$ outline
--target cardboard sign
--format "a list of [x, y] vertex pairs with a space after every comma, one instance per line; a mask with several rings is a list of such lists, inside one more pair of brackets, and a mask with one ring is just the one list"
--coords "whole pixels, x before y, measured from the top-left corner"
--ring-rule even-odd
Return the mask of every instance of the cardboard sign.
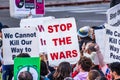
[[32, 28], [28, 29], [22, 28], [7, 28], [2, 30], [3, 40], [3, 58], [5, 66], [7, 64], [13, 64], [13, 61], [14, 57], [21, 53], [28, 53], [30, 56], [37, 57], [39, 56], [39, 49], [38, 40], [38, 36], [36, 31], [37, 30], [33, 28], [32, 30]]
[[109, 63], [113, 62], [118, 61], [120, 62], [120, 27], [116, 27], [116, 28], [109, 26], [107, 27], [106, 28], [106, 38], [105, 42], [106, 40], [105, 44], [106, 42], [105, 55], [104, 53], [105, 57], [105, 62]]
[[120, 4], [119, 4], [115, 6], [109, 9], [108, 9], [107, 13], [107, 17], [108, 23], [110, 26], [118, 27], [119, 26], [120, 28]]
[[34, 16], [40, 15], [44, 15], [45, 11], [45, 9], [44, 0], [9, 0], [10, 2], [10, 13], [11, 17], [19, 18], [23, 18], [30, 14], [32, 14]]
[[14, 80], [19, 80], [18, 77], [21, 72], [27, 71], [31, 73], [33, 78], [33, 80], [40, 80], [40, 58], [34, 58], [36, 57], [32, 58], [15, 58], [14, 63]]
[[46, 35], [47, 50], [49, 63], [51, 65], [58, 66], [58, 64], [64, 61], [70, 62], [72, 64], [76, 63], [80, 58], [79, 47], [78, 43], [77, 32], [75, 20], [74, 18], [62, 18], [60, 19], [56, 19], [45, 21], [43, 25], [45, 29]]
[[48, 17], [35, 18], [27, 19], [22, 19], [20, 23], [20, 27], [23, 28], [36, 28], [38, 33], [39, 43], [38, 41], [39, 47], [40, 52], [38, 53], [45, 52], [46, 52], [46, 44], [47, 46], [46, 42], [45, 37], [48, 37], [44, 35], [46, 34], [43, 24], [44, 24], [44, 21], [53, 19], [55, 18], [50, 16]]

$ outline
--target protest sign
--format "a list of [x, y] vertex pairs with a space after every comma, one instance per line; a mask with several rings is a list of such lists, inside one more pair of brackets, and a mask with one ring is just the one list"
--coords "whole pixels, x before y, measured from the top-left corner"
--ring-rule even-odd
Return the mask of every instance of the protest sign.
[[117, 5], [107, 10], [107, 21], [110, 26], [118, 27], [119, 26], [120, 28], [120, 4]]
[[106, 35], [105, 40], [106, 38], [105, 42], [106, 40], [105, 44], [106, 42], [105, 53], [105, 62], [109, 63], [117, 61], [120, 61], [120, 50], [119, 52], [120, 48], [119, 50], [120, 44], [120, 39], [119, 41], [120, 37], [120, 32], [119, 34], [120, 30], [119, 32], [120, 28], [119, 29], [120, 25], [120, 4], [119, 4], [115, 6], [109, 9], [108, 8], [107, 15], [108, 25], [106, 25]]
[[7, 28], [2, 30], [3, 42], [3, 56], [4, 64], [13, 64], [13, 61], [14, 57], [21, 53], [27, 53], [31, 56], [35, 57], [37, 56], [38, 58], [39, 54], [39, 49], [38, 40], [38, 36], [36, 30], [37, 29], [32, 28], [28, 29], [22, 28]]
[[45, 10], [44, 0], [9, 0], [10, 4], [10, 13], [11, 17], [18, 18], [24, 18], [30, 14], [32, 14], [34, 16], [40, 15], [44, 15], [45, 11], [44, 8]]
[[97, 29], [99, 30], [95, 30], [95, 36], [96, 42], [99, 46], [102, 54], [104, 55], [105, 53], [105, 38], [106, 34], [105, 33], [105, 29]]
[[33, 80], [40, 80], [40, 58], [34, 58], [36, 57], [32, 58], [15, 58], [14, 63], [14, 80], [19, 80], [18, 77], [19, 76], [21, 72], [27, 71], [31, 73], [33, 78]]
[[70, 62], [71, 64], [75, 64], [79, 59], [80, 58], [79, 47], [78, 43], [77, 32], [75, 20], [74, 18], [62, 18], [58, 19], [54, 19], [46, 21], [45, 21], [43, 25], [45, 29], [46, 34], [46, 38], [47, 48], [46, 46], [48, 56], [48, 60], [50, 65], [58, 66], [58, 64], [64, 61]]
[[56, 19], [52, 16], [47, 16], [49, 17], [43, 17], [35, 18], [21, 19], [20, 24], [20, 28], [28, 28], [33, 27], [37, 28], [42, 25], [45, 20]]
[[113, 27], [108, 25], [108, 27], [106, 27], [106, 36], [105, 40], [106, 38], [105, 43], [106, 43], [105, 52], [104, 57], [105, 55], [105, 62], [109, 63], [119, 61], [120, 63], [120, 27]]
[[40, 52], [38, 53], [45, 52], [46, 52], [46, 42], [45, 37], [48, 37], [44, 35], [46, 34], [43, 24], [44, 24], [44, 21], [54, 19], [54, 17], [49, 16], [47, 17], [36, 18], [26, 19], [22, 19], [20, 23], [20, 27], [23, 28], [36, 28], [38, 33], [39, 43], [38, 41], [39, 47]]

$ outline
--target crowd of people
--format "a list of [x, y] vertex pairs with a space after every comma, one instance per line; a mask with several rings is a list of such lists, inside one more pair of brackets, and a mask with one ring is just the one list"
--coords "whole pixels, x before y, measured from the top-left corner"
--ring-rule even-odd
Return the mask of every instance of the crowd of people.
[[[40, 80], [120, 80], [120, 62], [115, 62], [107, 64], [104, 62], [104, 58], [99, 47], [96, 42], [95, 35], [94, 31], [98, 29], [102, 29], [105, 28], [103, 24], [102, 26], [87, 26], [81, 27], [78, 31], [78, 39], [80, 54], [79, 52], [80, 56], [79, 61], [76, 61], [76, 64], [72, 64], [69, 62], [62, 62], [57, 66], [50, 66], [48, 60], [47, 55], [45, 54], [41, 54], [40, 56], [41, 60], [40, 73]], [[3, 57], [2, 46], [2, 32], [1, 30], [4, 28], [8, 28], [8, 26], [7, 25], [3, 25], [0, 21], [0, 72], [2, 73], [2, 80], [14, 80], [14, 64], [12, 65], [4, 65]], [[23, 71], [19, 73], [18, 80], [34, 80], [32, 73], [31, 73], [28, 71]], [[29, 57], [30, 59], [30, 55], [26, 53], [21, 53], [15, 57], [23, 57], [21, 58]], [[111, 7], [115, 6], [115, 5], [120, 3], [120, 0], [112, 0], [110, 6]]]
[[[107, 65], [104, 61], [104, 58], [100, 50], [100, 49], [95, 40], [95, 35], [94, 30], [98, 29], [102, 29], [106, 27], [102, 26], [99, 26], [101, 27], [95, 26], [83, 26], [85, 27], [81, 27], [78, 31], [78, 38], [80, 53], [80, 57], [79, 61], [76, 61], [76, 64], [72, 64], [68, 62], [62, 62], [57, 66], [50, 66], [48, 61], [47, 56], [46, 54], [41, 54], [40, 56], [41, 60], [41, 64], [40, 69], [41, 67], [40, 76], [40, 80], [120, 80], [120, 62], [115, 62], [108, 64]], [[2, 59], [3, 56], [2, 51], [1, 52], [1, 53], [0, 59], [1, 63], [0, 67], [1, 66], [0, 70], [2, 74], [2, 80], [14, 80], [13, 75], [13, 66], [15, 65], [4, 65], [3, 63], [4, 61]], [[33, 75], [28, 71], [24, 71], [20, 73], [18, 77], [18, 80], [34, 80], [33, 77]], [[28, 57], [30, 58], [30, 55], [26, 53], [21, 53], [16, 57], [23, 57], [21, 58]], [[9, 28], [0, 23], [0, 35], [2, 41], [1, 29], [4, 28]], [[2, 46], [2, 43], [1, 44]]]

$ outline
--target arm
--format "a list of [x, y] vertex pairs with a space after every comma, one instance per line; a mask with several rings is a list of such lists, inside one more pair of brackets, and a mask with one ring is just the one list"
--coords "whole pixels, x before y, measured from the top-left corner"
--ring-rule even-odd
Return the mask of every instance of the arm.
[[101, 67], [105, 66], [104, 58], [102, 54], [98, 45], [96, 43], [95, 47], [98, 58], [99, 62]]

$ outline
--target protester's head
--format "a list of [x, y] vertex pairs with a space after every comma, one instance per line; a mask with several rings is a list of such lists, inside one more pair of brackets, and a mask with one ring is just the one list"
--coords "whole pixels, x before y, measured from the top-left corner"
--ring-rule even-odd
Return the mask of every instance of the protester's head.
[[87, 37], [89, 32], [90, 27], [89, 26], [85, 26], [81, 28], [78, 30], [78, 36], [82, 38]]
[[70, 77], [67, 77], [63, 80], [74, 80], [74, 79]]
[[46, 62], [47, 60], [48, 62], [48, 57], [47, 53], [43, 52], [39, 54], [39, 55], [41, 59], [42, 60]]
[[92, 62], [90, 58], [83, 56], [83, 58], [82, 56], [78, 62], [78, 66], [80, 71], [88, 71], [86, 72], [90, 71], [90, 69], [92, 66]]
[[100, 76], [100, 73], [96, 70], [90, 70], [88, 74], [87, 80], [96, 80], [96, 78]]
[[96, 44], [91, 41], [87, 43], [85, 47], [85, 53], [91, 54], [92, 52], [96, 52], [95, 45]]
[[109, 80], [104, 76], [100, 76], [95, 79], [96, 80]]
[[18, 57], [29, 57], [31, 56], [27, 53], [21, 53], [16, 56]]
[[27, 71], [23, 71], [22, 73], [21, 71], [18, 77], [18, 80], [33, 80], [33, 77], [31, 73]]
[[112, 62], [114, 63], [110, 63], [109, 67], [110, 69], [110, 73], [114, 79], [117, 79], [119, 77], [120, 79], [120, 62]]
[[40, 75], [45, 76], [49, 73], [47, 65], [45, 62], [46, 61], [41, 60], [41, 68]]
[[94, 27], [96, 26], [92, 26], [89, 31], [89, 35], [91, 38], [91, 39], [95, 41], [95, 31]]
[[53, 76], [54, 79], [57, 80], [63, 80], [67, 77], [70, 77], [70, 72], [71, 74], [72, 70], [71, 66], [69, 62], [61, 62], [55, 72]]
[[9, 26], [7, 25], [3, 25], [0, 21], [0, 32], [2, 32], [2, 29], [5, 28], [9, 28]]

